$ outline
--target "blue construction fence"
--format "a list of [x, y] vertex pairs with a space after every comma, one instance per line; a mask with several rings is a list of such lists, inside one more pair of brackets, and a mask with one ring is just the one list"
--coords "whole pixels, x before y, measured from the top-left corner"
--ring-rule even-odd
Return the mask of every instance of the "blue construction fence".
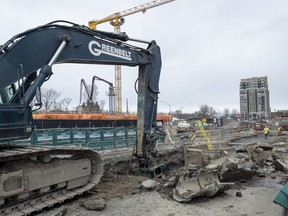
[[[136, 141], [136, 127], [124, 127], [114, 128], [108, 127], [110, 128], [77, 128], [65, 129], [61, 128], [51, 129], [40, 129], [34, 130], [30, 139], [17, 141], [14, 141], [14, 143], [19, 144], [29, 144], [39, 146], [43, 145], [48, 146], [71, 146], [88, 147], [92, 148], [96, 150], [107, 150], [117, 148], [128, 148], [134, 145]], [[159, 134], [160, 137], [159, 142], [164, 142], [165, 136], [164, 134]]]

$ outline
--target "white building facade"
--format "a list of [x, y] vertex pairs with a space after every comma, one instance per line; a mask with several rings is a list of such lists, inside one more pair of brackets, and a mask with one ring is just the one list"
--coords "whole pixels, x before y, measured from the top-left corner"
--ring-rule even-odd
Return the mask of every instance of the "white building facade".
[[267, 76], [264, 77], [254, 77], [245, 79], [241, 79], [240, 86], [239, 95], [240, 93], [240, 108], [241, 118], [244, 120], [266, 120], [271, 118], [270, 98], [268, 86], [268, 81]]

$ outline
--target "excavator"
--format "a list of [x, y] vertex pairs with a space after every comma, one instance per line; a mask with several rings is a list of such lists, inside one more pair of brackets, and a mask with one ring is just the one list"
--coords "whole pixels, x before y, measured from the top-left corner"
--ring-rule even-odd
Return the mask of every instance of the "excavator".
[[[154, 172], [159, 169], [158, 162], [156, 124], [157, 107], [159, 90], [159, 82], [161, 67], [161, 58], [160, 49], [155, 41], [146, 41], [130, 38], [124, 33], [118, 34], [96, 30], [92, 30], [85, 26], [66, 21], [56, 21], [28, 30], [13, 37], [0, 47], [0, 72], [1, 76], [0, 83], [0, 215], [16, 216], [21, 215], [28, 215], [81, 194], [98, 184], [103, 174], [103, 162], [99, 153], [88, 148], [80, 148], [64, 146], [59, 147], [32, 146], [28, 144], [15, 145], [13, 141], [29, 139], [35, 127], [32, 116], [31, 101], [35, 98], [41, 107], [41, 86], [53, 76], [52, 68], [54, 64], [70, 63], [89, 64], [120, 65], [134, 67], [138, 66], [137, 104], [137, 136], [133, 155], [139, 160], [139, 169]], [[137, 47], [126, 42], [129, 41], [148, 44], [146, 48]]]

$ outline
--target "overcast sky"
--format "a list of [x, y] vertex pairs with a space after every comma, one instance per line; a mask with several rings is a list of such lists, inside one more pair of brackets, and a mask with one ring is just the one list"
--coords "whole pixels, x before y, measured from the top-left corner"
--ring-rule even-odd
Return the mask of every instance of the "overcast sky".
[[[206, 104], [221, 112], [225, 108], [240, 110], [239, 103], [239, 86], [241, 79], [258, 76], [267, 76], [269, 85], [271, 106], [272, 111], [280, 109], [288, 109], [287, 95], [288, 91], [288, 0], [176, 0], [176, 1], [148, 10], [145, 14], [139, 13], [127, 16], [121, 30], [131, 37], [147, 40], [156, 40], [161, 48], [163, 65], [160, 79], [159, 112], [168, 112], [170, 103], [172, 111], [182, 108], [184, 113], [198, 111], [200, 106]], [[13, 36], [28, 29], [56, 20], [66, 20], [81, 24], [87, 25], [89, 20], [104, 18], [113, 13], [122, 11], [152, 1], [146, 0], [129, 0], [119, 1], [113, 0], [97, 1], [51, 0], [47, 1], [25, 0], [1, 0], [0, 45], [4, 43]], [[53, 66], [54, 76], [42, 87], [55, 89], [61, 93], [61, 98], [70, 97], [74, 106], [79, 104], [80, 80], [85, 79], [87, 83], [91, 83], [92, 76], [96, 75], [114, 83], [114, 67], [112, 66], [62, 64]], [[126, 98], [128, 102], [129, 111], [136, 111], [137, 96], [134, 90], [134, 83], [137, 77], [138, 69], [134, 68], [122, 67], [122, 91], [123, 111], [126, 112]], [[97, 82], [99, 94], [98, 99], [106, 101], [106, 107], [108, 111], [108, 84]], [[113, 32], [113, 27], [108, 23], [98, 25], [98, 29]]]

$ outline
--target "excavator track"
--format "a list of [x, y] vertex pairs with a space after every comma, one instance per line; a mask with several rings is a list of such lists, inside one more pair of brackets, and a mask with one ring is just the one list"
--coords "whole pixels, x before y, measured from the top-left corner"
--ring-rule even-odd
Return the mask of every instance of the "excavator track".
[[50, 207], [58, 203], [61, 203], [76, 196], [88, 191], [98, 184], [103, 174], [103, 163], [99, 153], [87, 148], [63, 147], [46, 147], [24, 146], [15, 146], [3, 145], [0, 149], [0, 215], [11, 216], [17, 216], [28, 215], [34, 212], [38, 212], [47, 207]]

